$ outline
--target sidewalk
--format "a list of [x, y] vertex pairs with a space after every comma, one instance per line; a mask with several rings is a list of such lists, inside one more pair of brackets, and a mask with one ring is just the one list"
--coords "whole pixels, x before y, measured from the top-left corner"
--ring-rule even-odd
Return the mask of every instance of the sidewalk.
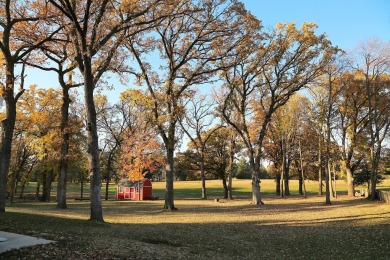
[[7, 251], [14, 249], [18, 249], [22, 247], [26, 247], [36, 245], [53, 243], [56, 241], [52, 241], [38, 238], [29, 236], [21, 235], [13, 233], [6, 232], [0, 231], [0, 254]]

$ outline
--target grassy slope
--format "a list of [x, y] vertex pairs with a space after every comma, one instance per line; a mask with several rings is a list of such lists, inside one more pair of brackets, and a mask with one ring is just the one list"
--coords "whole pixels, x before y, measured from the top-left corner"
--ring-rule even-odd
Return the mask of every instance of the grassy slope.
[[[87, 220], [89, 215], [89, 203], [70, 200], [68, 210], [55, 209], [55, 203], [41, 203], [35, 202], [17, 203], [7, 208], [7, 213], [0, 215], [1, 230], [36, 236], [59, 241], [55, 244], [33, 247], [0, 254], [0, 259], [24, 258], [29, 259], [39, 258], [90, 259], [121, 259], [126, 258], [143, 259], [172, 259], [176, 258], [205, 259], [270, 259], [277, 258], [334, 259], [381, 258], [385, 259], [390, 257], [390, 205], [378, 202], [370, 202], [363, 198], [348, 198], [342, 195], [329, 206], [324, 206], [324, 197], [316, 196], [317, 182], [308, 183], [309, 198], [304, 199], [294, 194], [285, 200], [273, 196], [274, 181], [263, 181], [262, 186], [265, 205], [258, 207], [250, 205], [250, 180], [235, 181], [236, 200], [215, 202], [213, 198], [221, 198], [222, 192], [220, 180], [207, 182], [210, 200], [198, 200], [200, 182], [175, 182], [175, 188], [177, 212], [162, 211], [163, 201], [103, 201], [105, 223], [95, 223]], [[154, 183], [154, 195], [163, 196], [164, 183]], [[380, 187], [390, 189], [390, 179]], [[342, 181], [337, 184], [341, 191], [346, 189]], [[291, 189], [296, 191], [296, 182], [292, 180]]]

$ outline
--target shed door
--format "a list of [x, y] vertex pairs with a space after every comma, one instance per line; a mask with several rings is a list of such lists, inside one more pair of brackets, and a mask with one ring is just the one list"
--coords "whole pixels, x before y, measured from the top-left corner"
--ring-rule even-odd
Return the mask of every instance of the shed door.
[[130, 187], [126, 187], [125, 190], [125, 194], [124, 198], [127, 199], [131, 198], [130, 197]]

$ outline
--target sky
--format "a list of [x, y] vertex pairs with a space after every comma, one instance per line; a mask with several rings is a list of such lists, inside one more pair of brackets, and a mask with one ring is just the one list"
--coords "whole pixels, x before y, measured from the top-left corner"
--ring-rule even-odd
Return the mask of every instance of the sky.
[[[390, 41], [390, 0], [242, 0], [246, 8], [261, 21], [265, 29], [274, 27], [278, 22], [295, 22], [298, 28], [304, 22], [315, 22], [318, 26], [318, 33], [326, 33], [333, 44], [347, 51], [356, 47], [358, 43], [371, 38], [378, 38], [384, 41]], [[56, 76], [34, 70], [29, 70], [27, 74], [25, 87], [35, 83], [41, 88], [57, 87], [58, 85]], [[109, 95], [115, 100], [125, 88], [124, 86], [117, 86]], [[112, 102], [117, 102], [114, 100], [109, 100]]]
[[390, 0], [242, 0], [246, 8], [261, 21], [265, 28], [272, 28], [276, 23], [295, 22], [298, 28], [304, 22], [315, 22], [318, 26], [318, 33], [326, 33], [333, 44], [347, 51], [356, 47], [358, 43], [366, 40], [370, 38], [378, 38], [384, 41], [390, 41]]

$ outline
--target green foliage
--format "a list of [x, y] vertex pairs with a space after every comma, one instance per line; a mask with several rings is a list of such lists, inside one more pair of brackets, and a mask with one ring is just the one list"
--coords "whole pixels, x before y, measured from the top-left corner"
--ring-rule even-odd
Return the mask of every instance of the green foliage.
[[250, 179], [251, 177], [251, 172], [249, 164], [246, 160], [245, 158], [242, 158], [238, 161], [237, 166], [237, 171], [235, 177], [238, 179]]
[[[368, 164], [364, 164], [359, 170], [355, 171], [354, 176], [354, 186], [365, 185], [369, 186], [370, 178], [371, 173], [367, 165]], [[379, 174], [377, 174], [376, 182], [377, 184], [381, 184], [382, 183], [384, 179], [383, 175]]]

